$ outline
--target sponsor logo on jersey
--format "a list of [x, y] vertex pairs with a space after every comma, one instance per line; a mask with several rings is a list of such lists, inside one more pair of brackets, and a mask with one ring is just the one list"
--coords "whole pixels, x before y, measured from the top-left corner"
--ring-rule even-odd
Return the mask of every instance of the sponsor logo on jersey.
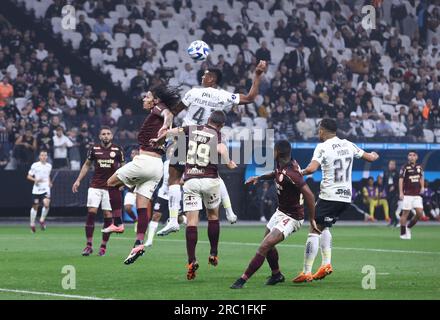
[[94, 146], [93, 149], [95, 150], [99, 150], [102, 148], [98, 146]]
[[205, 171], [204, 169], [192, 168], [187, 171], [187, 174], [192, 175], [202, 175], [206, 172]]
[[119, 148], [117, 147], [112, 147], [111, 150], [119, 151]]

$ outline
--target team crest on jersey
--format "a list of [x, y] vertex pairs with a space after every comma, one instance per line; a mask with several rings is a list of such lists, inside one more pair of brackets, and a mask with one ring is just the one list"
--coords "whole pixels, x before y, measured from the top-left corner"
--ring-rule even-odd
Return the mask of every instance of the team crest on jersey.
[[283, 170], [283, 173], [280, 174], [278, 179], [280, 183], [281, 182], [282, 182], [284, 178], [284, 173], [283, 175], [284, 172]]
[[116, 153], [113, 151], [110, 152], [110, 157], [113, 158], [116, 156]]
[[421, 170], [418, 166], [417, 171], [418, 174], [419, 172], [420, 174]]

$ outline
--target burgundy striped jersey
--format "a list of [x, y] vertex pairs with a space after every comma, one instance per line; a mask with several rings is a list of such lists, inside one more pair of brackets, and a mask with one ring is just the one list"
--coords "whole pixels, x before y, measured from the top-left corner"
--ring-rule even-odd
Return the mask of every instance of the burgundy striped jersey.
[[304, 219], [304, 215], [303, 198], [301, 188], [306, 184], [299, 170], [300, 169], [298, 164], [294, 159], [285, 166], [281, 168], [278, 163], [275, 172], [275, 180], [279, 202], [278, 209], [285, 214], [297, 220], [301, 220]]
[[217, 165], [219, 162], [219, 156], [217, 150], [217, 146], [221, 141], [221, 133], [214, 127], [208, 125], [188, 126], [183, 128], [186, 136], [187, 136], [187, 155], [184, 174], [184, 181], [194, 178], [218, 178], [218, 169]]
[[96, 144], [90, 148], [88, 152], [87, 159], [93, 162], [95, 168], [93, 176], [89, 186], [92, 188], [107, 189], [107, 181], [121, 165], [124, 161], [124, 154], [122, 148], [112, 143], [108, 148], [104, 148], [101, 144]]
[[165, 104], [159, 103], [158, 105], [154, 106], [142, 125], [140, 130], [138, 134], [138, 143], [141, 150], [145, 151], [154, 152], [162, 155], [165, 153], [164, 149], [160, 146], [153, 146], [149, 143], [151, 139], [157, 138], [159, 130], [164, 125], [164, 120], [163, 111], [167, 108]]
[[404, 195], [415, 196], [420, 195], [421, 189], [421, 181], [423, 178], [423, 170], [420, 164], [411, 165], [410, 162], [401, 167], [399, 178], [403, 178], [403, 191]]

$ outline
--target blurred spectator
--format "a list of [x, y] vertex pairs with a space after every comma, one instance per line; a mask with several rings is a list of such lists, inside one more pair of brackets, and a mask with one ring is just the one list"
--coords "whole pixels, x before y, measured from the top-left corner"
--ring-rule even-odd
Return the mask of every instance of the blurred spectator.
[[52, 157], [53, 153], [53, 135], [50, 131], [50, 129], [48, 125], [43, 125], [41, 129], [41, 131], [37, 136], [36, 142], [37, 144], [37, 154], [38, 154], [42, 151], [47, 151], [48, 154], [50, 158]]
[[241, 27], [240, 25], [236, 27], [236, 31], [232, 37], [232, 44], [236, 45], [240, 48], [243, 43], [247, 42], [247, 38], [246, 37], [243, 33], [242, 30], [242, 25]]
[[34, 160], [35, 151], [37, 150], [37, 140], [33, 136], [32, 127], [29, 126], [25, 128], [24, 134], [20, 135], [15, 142], [14, 153], [14, 157], [17, 162], [17, 169], [22, 170], [26, 170], [31, 165]]
[[72, 147], [73, 145], [72, 141], [64, 134], [63, 128], [60, 126], [56, 129], [56, 133], [53, 137], [54, 154], [53, 157], [53, 169], [67, 168], [68, 166], [67, 157], [68, 159], [68, 148]]
[[296, 129], [300, 135], [305, 139], [303, 140], [308, 140], [314, 138], [315, 136], [316, 126], [313, 120], [309, 119], [306, 118], [306, 113], [302, 110], [299, 114], [299, 120], [296, 124]]
[[368, 114], [367, 113], [363, 113], [362, 115], [361, 128], [362, 133], [364, 137], [371, 140], [373, 138], [374, 138], [377, 132], [377, 130], [375, 122], [371, 119], [368, 118]]
[[275, 211], [278, 203], [277, 198], [275, 187], [268, 182], [269, 181], [264, 181], [261, 187], [257, 189], [257, 197], [259, 205], [258, 205], [260, 216], [260, 222], [267, 222], [267, 220]]
[[112, 30], [111, 29], [104, 21], [104, 15], [100, 15], [97, 20], [93, 28], [93, 32], [97, 34], [105, 33], [112, 34]]
[[198, 84], [196, 71], [194, 70], [190, 63], [186, 63], [183, 70], [181, 70], [178, 77], [178, 81], [180, 85], [185, 85], [190, 87], [197, 86]]
[[4, 76], [0, 83], [0, 110], [5, 107], [9, 105], [12, 99], [14, 94], [14, 90], [12, 85], [9, 82], [9, 78], [6, 76]]
[[252, 27], [249, 31], [248, 33], [248, 37], [252, 37], [256, 39], [257, 42], [259, 42], [260, 38], [264, 37], [263, 36], [263, 33], [260, 28], [258, 22], [255, 22]]
[[68, 131], [68, 137], [72, 144], [70, 148], [68, 150], [68, 156], [70, 164], [70, 169], [73, 170], [80, 170], [81, 159], [80, 154], [79, 144], [77, 139], [78, 133], [78, 128], [74, 128]]
[[433, 218], [435, 220], [440, 221], [440, 207], [438, 194], [432, 190], [428, 181], [424, 179], [424, 191], [422, 195], [423, 201], [423, 206], [425, 215], [427, 214]]
[[405, 122], [400, 121], [397, 114], [393, 114], [391, 117], [392, 121], [390, 123], [391, 128], [393, 132], [393, 136], [399, 138], [405, 137], [406, 135], [407, 129], [404, 123]]
[[395, 160], [390, 160], [388, 163], [388, 168], [385, 170], [383, 178], [385, 191], [386, 192], [389, 206], [389, 210], [391, 217], [390, 225], [396, 226], [398, 222], [395, 214], [397, 210], [399, 198], [399, 191], [398, 187], [399, 179], [399, 173], [397, 169]]
[[122, 112], [120, 108], [118, 107], [118, 103], [115, 99], [114, 101], [112, 101], [110, 105], [111, 116], [114, 120], [115, 122], [115, 124], [122, 115]]
[[386, 119], [384, 114], [380, 114], [379, 116], [379, 120], [378, 120], [376, 125], [377, 135], [381, 140], [385, 140], [389, 137], [393, 136], [393, 132], [394, 133], [392, 128]]

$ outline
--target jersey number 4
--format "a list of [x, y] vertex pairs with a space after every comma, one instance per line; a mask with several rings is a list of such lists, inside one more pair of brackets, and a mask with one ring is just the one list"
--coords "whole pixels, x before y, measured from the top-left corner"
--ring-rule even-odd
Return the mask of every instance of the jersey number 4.
[[206, 144], [198, 144], [197, 142], [193, 141], [189, 141], [187, 156], [187, 163], [193, 165], [197, 165], [202, 167], [206, 167], [209, 164], [210, 160], [210, 146]]
[[202, 107], [200, 107], [194, 114], [192, 118], [197, 124], [201, 125], [204, 118], [205, 109]]

